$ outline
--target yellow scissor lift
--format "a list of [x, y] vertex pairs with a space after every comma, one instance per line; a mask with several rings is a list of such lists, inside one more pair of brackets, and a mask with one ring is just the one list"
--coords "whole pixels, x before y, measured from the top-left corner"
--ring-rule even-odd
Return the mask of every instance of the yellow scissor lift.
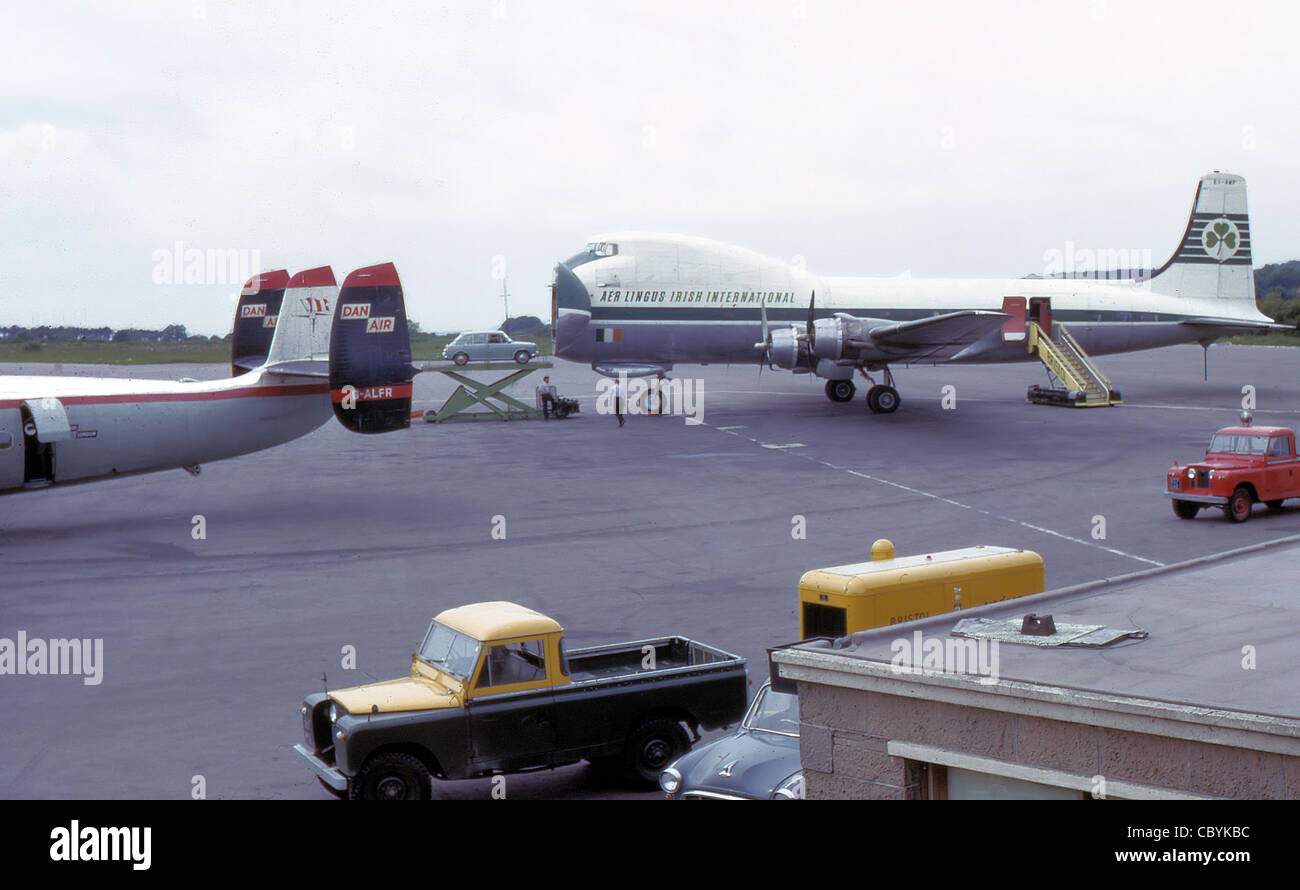
[[1096, 364], [1062, 324], [1053, 325], [1056, 335], [1055, 341], [1038, 323], [1030, 322], [1028, 326], [1027, 349], [1030, 354], [1037, 354], [1052, 378], [1062, 385], [1045, 388], [1034, 385], [1029, 388], [1027, 399], [1033, 403], [1076, 407], [1095, 407], [1121, 404], [1120, 393], [1112, 388], [1112, 384]]

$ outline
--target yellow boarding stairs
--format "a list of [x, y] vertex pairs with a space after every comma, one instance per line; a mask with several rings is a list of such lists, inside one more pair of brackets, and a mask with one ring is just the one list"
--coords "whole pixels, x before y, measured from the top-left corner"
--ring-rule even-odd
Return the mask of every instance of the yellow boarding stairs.
[[1059, 387], [1041, 387], [1034, 385], [1029, 388], [1027, 399], [1034, 403], [1078, 407], [1095, 407], [1121, 404], [1120, 393], [1114, 390], [1109, 380], [1063, 325], [1057, 323], [1053, 327], [1057, 336], [1055, 340], [1036, 323], [1030, 322], [1027, 343], [1028, 352], [1037, 355]]

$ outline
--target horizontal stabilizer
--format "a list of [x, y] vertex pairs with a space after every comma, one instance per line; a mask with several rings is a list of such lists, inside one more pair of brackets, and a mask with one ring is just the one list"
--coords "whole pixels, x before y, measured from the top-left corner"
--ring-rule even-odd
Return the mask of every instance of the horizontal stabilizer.
[[912, 362], [945, 361], [982, 337], [999, 330], [1007, 316], [999, 311], [970, 310], [950, 313], [894, 324], [885, 324], [869, 329], [867, 339], [852, 339], [847, 344], [862, 349], [874, 349], [886, 355], [891, 361]]
[[1180, 325], [1195, 327], [1220, 328], [1248, 331], [1281, 331], [1294, 332], [1298, 329], [1296, 325], [1285, 324], [1273, 322], [1259, 322], [1236, 319], [1218, 319], [1206, 317], [1180, 320]]
[[388, 263], [355, 270], [346, 279], [338, 295], [330, 339], [329, 381], [335, 416], [348, 429], [361, 433], [381, 433], [410, 427], [413, 376], [420, 370], [412, 366], [408, 326], [401, 284], [394, 264]]

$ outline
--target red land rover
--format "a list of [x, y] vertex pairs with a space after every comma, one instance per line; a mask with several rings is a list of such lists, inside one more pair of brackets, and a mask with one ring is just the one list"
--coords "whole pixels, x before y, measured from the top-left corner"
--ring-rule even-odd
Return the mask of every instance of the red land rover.
[[1203, 507], [1214, 506], [1222, 508], [1228, 521], [1243, 522], [1250, 518], [1254, 503], [1262, 501], [1271, 509], [1279, 509], [1286, 498], [1300, 497], [1300, 459], [1296, 455], [1294, 430], [1288, 428], [1251, 426], [1249, 414], [1243, 413], [1243, 425], [1220, 429], [1212, 437], [1203, 460], [1187, 466], [1175, 465], [1166, 472], [1166, 493], [1172, 500], [1173, 511], [1180, 519], [1193, 519]]

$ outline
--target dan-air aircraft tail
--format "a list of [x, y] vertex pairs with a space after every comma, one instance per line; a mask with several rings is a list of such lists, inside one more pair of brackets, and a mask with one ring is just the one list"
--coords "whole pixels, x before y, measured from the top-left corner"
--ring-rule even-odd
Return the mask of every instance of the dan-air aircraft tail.
[[409, 427], [413, 368], [401, 286], [392, 263], [353, 271], [340, 292], [329, 266], [290, 275], [283, 270], [259, 274], [244, 285], [237, 307], [232, 346], [233, 377], [209, 381], [71, 377], [0, 377], [0, 494], [182, 467], [197, 475], [201, 464], [268, 448], [303, 436], [336, 416], [345, 427], [358, 432], [377, 433]]
[[[1033, 348], [1039, 333], [1050, 339], [1065, 328], [1085, 353], [1106, 354], [1192, 342], [1206, 344], [1225, 334], [1278, 327], [1256, 309], [1245, 179], [1217, 171], [1201, 177], [1187, 225], [1173, 255], [1163, 266], [1124, 277], [1039, 277], [1008, 279], [855, 278], [819, 276], [745, 249], [690, 236], [627, 232], [595, 236], [580, 253], [557, 265], [552, 291], [556, 354], [610, 376], [664, 374], [676, 363], [758, 363], [825, 378], [827, 396], [836, 402], [852, 399], [856, 373], [873, 383], [866, 400], [873, 412], [890, 413], [900, 404], [889, 364], [1037, 361]], [[884, 385], [876, 384], [869, 372], [884, 371]]]

